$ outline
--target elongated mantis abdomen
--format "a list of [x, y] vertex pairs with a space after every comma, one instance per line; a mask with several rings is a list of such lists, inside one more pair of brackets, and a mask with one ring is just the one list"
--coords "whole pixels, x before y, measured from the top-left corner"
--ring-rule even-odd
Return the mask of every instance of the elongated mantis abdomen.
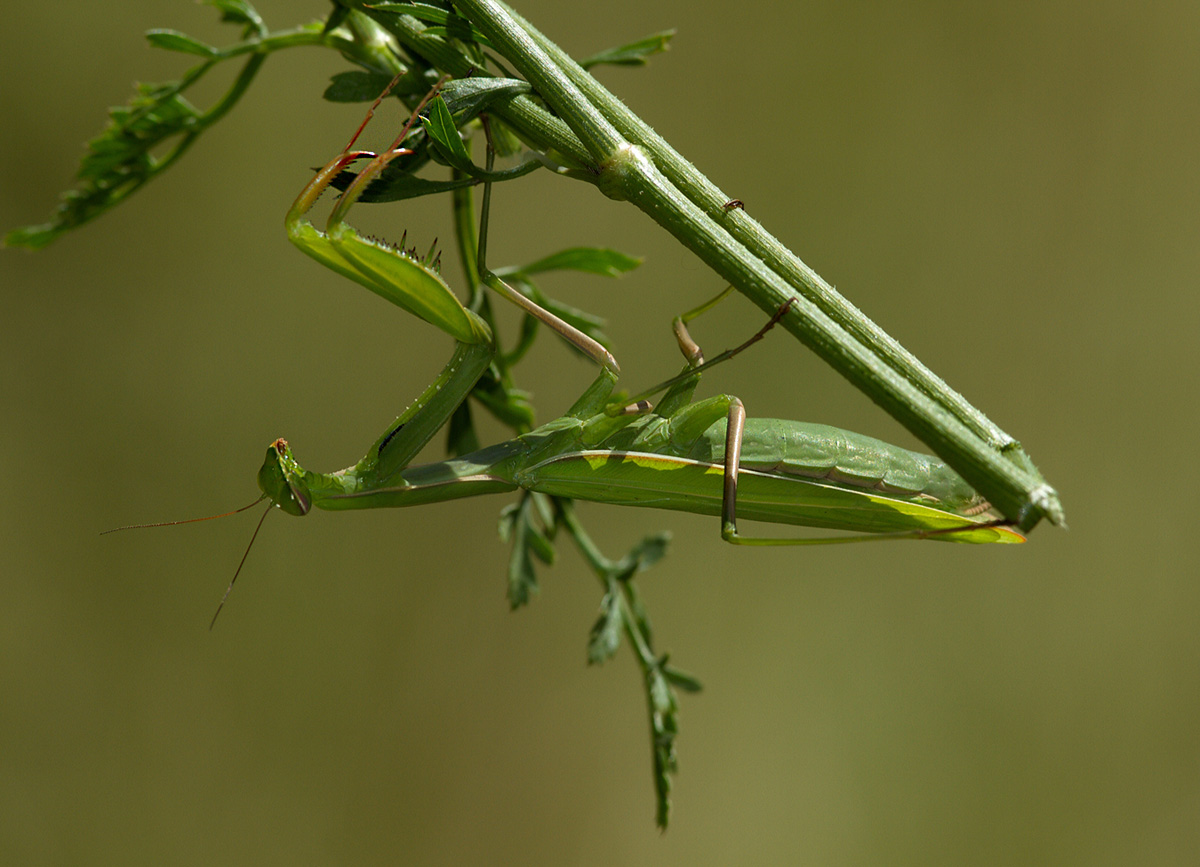
[[[896, 446], [874, 438], [823, 424], [749, 418], [746, 423], [741, 455], [741, 468], [826, 482], [837, 486], [878, 492], [930, 504], [967, 517], [987, 511], [987, 502], [957, 474], [937, 458]], [[713, 423], [686, 456], [722, 464], [725, 459], [726, 432], [724, 422]]]

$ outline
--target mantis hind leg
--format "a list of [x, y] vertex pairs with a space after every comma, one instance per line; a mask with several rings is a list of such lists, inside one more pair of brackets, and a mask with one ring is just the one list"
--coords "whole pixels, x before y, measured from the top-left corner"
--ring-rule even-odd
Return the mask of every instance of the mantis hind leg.
[[628, 399], [633, 403], [642, 402], [660, 392], [666, 392], [655, 408], [660, 415], [672, 417], [689, 406], [701, 373], [736, 356], [761, 340], [777, 324], [793, 303], [791, 299], [784, 302], [767, 322], [753, 335], [742, 343], [706, 360], [700, 347], [691, 336], [687, 326], [688, 322], [711, 309], [733, 291], [734, 286], [729, 286], [716, 296], [697, 307], [674, 318], [672, 328], [678, 345], [687, 362], [683, 372]]
[[782, 303], [768, 321], [752, 336], [737, 346], [726, 350], [709, 360], [705, 360], [703, 352], [691, 336], [686, 324], [712, 309], [731, 294], [734, 288], [731, 284], [715, 296], [701, 305], [676, 317], [673, 321], [672, 328], [681, 352], [692, 368], [691, 373], [696, 374], [729, 360], [764, 338], [782, 318], [795, 301], [789, 298]]

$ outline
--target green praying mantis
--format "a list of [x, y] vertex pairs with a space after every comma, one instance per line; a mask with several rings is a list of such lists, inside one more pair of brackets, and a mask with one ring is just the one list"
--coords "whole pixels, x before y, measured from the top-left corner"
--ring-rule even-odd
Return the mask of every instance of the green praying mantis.
[[[804, 545], [905, 538], [980, 543], [1024, 541], [970, 486], [940, 460], [829, 426], [770, 419], [748, 419], [740, 400], [727, 394], [693, 402], [701, 370], [734, 355], [763, 336], [784, 310], [746, 343], [705, 364], [685, 325], [721, 297], [676, 320], [676, 335], [689, 362], [682, 374], [644, 395], [666, 390], [658, 404], [612, 399], [619, 367], [603, 347], [513, 289], [485, 267], [490, 182], [485, 184], [477, 262], [480, 280], [562, 335], [602, 366], [598, 378], [562, 417], [499, 444], [436, 463], [411, 467], [413, 458], [465, 400], [498, 351], [490, 327], [458, 299], [428, 260], [358, 234], [345, 218], [366, 187], [395, 157], [412, 152], [401, 146], [413, 125], [412, 117], [390, 148], [381, 154], [352, 150], [354, 140], [305, 187], [286, 217], [288, 236], [303, 252], [451, 335], [456, 341], [453, 357], [432, 384], [381, 436], [357, 464], [332, 474], [302, 469], [283, 438], [271, 443], [257, 481], [272, 505], [292, 515], [307, 515], [313, 507], [336, 510], [409, 506], [517, 489], [564, 498], [719, 515], [724, 540], [742, 545]], [[737, 527], [737, 515], [754, 520], [855, 532], [853, 536], [818, 538], [764, 538], [744, 536]], [[305, 218], [318, 197], [351, 162], [371, 158], [335, 204], [323, 233]], [[413, 119], [436, 95], [436, 87], [413, 113]]]
[[[379, 154], [353, 148], [382, 98], [377, 99], [348, 145], [306, 184], [285, 219], [289, 238], [309, 256], [455, 338], [453, 355], [438, 376], [353, 466], [335, 473], [302, 469], [283, 438], [272, 443], [257, 477], [270, 513], [410, 506], [489, 493], [521, 491], [520, 505], [506, 508], [500, 527], [514, 539], [508, 598], [516, 608], [533, 583], [530, 555], [548, 560], [554, 531], [564, 527], [606, 589], [588, 645], [589, 663], [610, 659], [625, 634], [641, 668], [648, 701], [660, 826], [666, 826], [677, 723], [675, 690], [695, 691], [700, 685], [656, 652], [633, 576], [662, 556], [666, 534], [646, 538], [621, 560], [607, 560], [587, 537], [574, 514], [572, 499], [719, 516], [721, 538], [738, 545], [806, 545], [892, 539], [923, 539], [971, 543], [1014, 543], [1043, 517], [1062, 524], [1061, 505], [1018, 445], [861, 315], [646, 125], [567, 55], [501, 2], [370, 4], [338, 0], [325, 24], [272, 33], [244, 0], [214, 0], [224, 20], [244, 26], [243, 41], [220, 51], [174, 31], [152, 31], [151, 44], [205, 58], [180, 81], [141, 86], [130, 106], [116, 110], [81, 166], [82, 188], [67, 196], [50, 223], [11, 232], [5, 242], [37, 248], [103, 212], [168, 166], [236, 103], [269, 53], [289, 46], [318, 45], [336, 49], [361, 68], [336, 78], [325, 98], [367, 102], [387, 76], [410, 103], [443, 71], [464, 88], [429, 91], [391, 145]], [[677, 318], [674, 333], [687, 361], [682, 373], [632, 399], [615, 392], [619, 366], [606, 348], [571, 324], [585, 321], [529, 291], [519, 293], [485, 265], [491, 183], [541, 166], [595, 184], [607, 197], [631, 201], [773, 317], [748, 341], [706, 362], [686, 326], [725, 294]], [[747, 349], [779, 322], [940, 453], [950, 456], [997, 507], [940, 460], [830, 426], [747, 417], [741, 401], [731, 395], [694, 399], [701, 373]], [[348, 213], [391, 168], [413, 183], [393, 198], [454, 189], [457, 234], [470, 290], [465, 305], [442, 279], [436, 259], [362, 237], [347, 221]], [[596, 380], [561, 417], [535, 428], [531, 409], [507, 372], [533, 340], [534, 323], [546, 324], [601, 367]], [[246, 56], [246, 64], [226, 96], [201, 113], [180, 96], [218, 62]], [[449, 183], [424, 182], [398, 163], [421, 135], [459, 175]], [[500, 351], [483, 285], [522, 308], [526, 316], [516, 348]], [[832, 538], [762, 538], [741, 533], [737, 518], [847, 532]], [[512, 439], [480, 449], [468, 416], [472, 397], [514, 430]], [[486, 170], [474, 166], [447, 103], [479, 120], [488, 144]], [[490, 113], [498, 141], [522, 142], [537, 155], [519, 168], [494, 173]], [[447, 424], [455, 457], [414, 466], [421, 449]], [[330, 185], [343, 191], [321, 230], [308, 215]], [[611, 56], [643, 58], [666, 42], [661, 38], [627, 46]], [[477, 245], [467, 186], [484, 181]], [[257, 528], [213, 620], [214, 624], [257, 536]], [[347, 169], [361, 159], [366, 166], [349, 182]], [[160, 155], [155, 151], [175, 135], [180, 141]]]
[[[702, 372], [737, 355], [762, 338], [787, 313], [787, 303], [748, 341], [705, 362], [686, 325], [720, 301], [729, 291], [675, 319], [675, 337], [687, 361], [681, 374], [633, 398], [615, 394], [619, 368], [611, 354], [598, 342], [508, 285], [485, 265], [494, 152], [486, 115], [479, 116], [488, 144], [477, 252], [470, 262], [480, 281], [553, 330], [600, 366], [598, 377], [562, 416], [537, 428], [518, 394], [507, 389], [497, 339], [476, 295], [465, 306], [442, 278], [435, 259], [362, 236], [347, 221], [348, 212], [396, 158], [413, 153], [405, 145], [423, 108], [447, 111], [438, 94], [439, 84], [419, 103], [395, 140], [380, 154], [353, 148], [383, 96], [376, 101], [348, 145], [310, 180], [288, 212], [285, 223], [290, 240], [310, 257], [450, 335], [456, 341], [451, 358], [431, 384], [383, 433], [355, 465], [334, 473], [304, 470], [283, 438], [270, 444], [257, 481], [270, 506], [300, 517], [315, 509], [340, 510], [412, 506], [484, 494], [525, 491], [520, 509], [550, 500], [556, 511], [551, 523], [565, 525], [607, 590], [589, 644], [590, 662], [611, 658], [623, 629], [642, 668], [648, 700], [660, 827], [667, 824], [671, 773], [675, 770], [676, 690], [695, 691], [700, 685], [652, 650], [648, 621], [630, 578], [660, 555], [664, 539], [650, 536], [621, 561], [606, 560], [585, 535], [570, 506], [573, 499], [719, 516], [721, 538], [738, 545], [808, 545], [891, 539], [924, 539], [968, 543], [1017, 543], [1025, 538], [942, 460], [826, 425], [747, 417], [741, 400], [728, 394], [694, 400]], [[472, 393], [518, 433], [509, 440], [434, 463], [412, 465], [419, 452], [444, 425], [452, 423]], [[737, 518], [846, 532], [850, 535], [814, 538], [751, 537], [739, 531]], [[307, 217], [319, 198], [353, 162], [369, 161], [346, 186], [320, 231]], [[213, 618], [214, 624], [246, 560], [245, 554]], [[529, 537], [514, 542], [514, 553], [538, 543]], [[521, 604], [513, 590], [510, 563], [510, 602]]]

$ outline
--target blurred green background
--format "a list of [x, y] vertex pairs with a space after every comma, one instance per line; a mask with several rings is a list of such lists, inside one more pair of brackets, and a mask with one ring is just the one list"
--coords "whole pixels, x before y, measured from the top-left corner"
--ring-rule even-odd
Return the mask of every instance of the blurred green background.
[[[347, 67], [329, 52], [291, 51], [272, 57], [246, 100], [175, 168], [112, 214], [39, 254], [0, 252], [0, 448], [8, 489], [0, 504], [0, 860], [7, 864], [620, 864], [1195, 864], [1200, 857], [1200, 585], [1185, 494], [1196, 489], [1200, 16], [1195, 3], [713, 3], [618, 0], [600, 6], [521, 0], [519, 10], [578, 56], [674, 25], [673, 50], [644, 70], [603, 70], [602, 80], [803, 258], [1025, 445], [1065, 500], [1071, 531], [1040, 527], [1026, 546], [868, 545], [829, 550], [737, 550], [720, 542], [715, 519], [584, 505], [581, 514], [614, 555], [650, 529], [671, 528], [673, 553], [643, 581], [661, 649], [705, 682], [704, 694], [684, 698], [672, 828], [655, 831], [643, 694], [629, 654], [589, 671], [583, 653], [601, 590], [567, 545], [530, 609], [507, 611], [497, 497], [404, 511], [271, 518], [214, 633], [205, 627], [252, 530], [252, 517], [100, 538], [113, 525], [212, 514], [248, 502], [265, 445], [284, 434], [307, 466], [328, 470], [351, 463], [448, 357], [449, 340], [293, 252], [282, 233], [282, 213], [315, 167], [342, 146], [362, 110], [319, 100], [327, 76]], [[0, 227], [42, 221], [110, 104], [125, 102], [132, 81], [175, 78], [189, 59], [145, 48], [141, 30], [169, 26], [218, 43], [234, 38], [210, 10], [181, 2], [68, 3], [11, 7], [1, 67]], [[571, 244], [602, 244], [647, 257], [624, 281], [553, 279], [544, 289], [606, 315], [629, 384], [648, 384], [678, 367], [668, 319], [721, 287], [715, 277], [641, 214], [580, 185], [540, 175], [497, 191], [493, 262], [518, 263]], [[822, 421], [914, 446], [905, 431], [785, 335], [774, 335], [703, 387], [740, 394], [752, 414]], [[547, 339], [523, 374], [546, 418], [579, 394], [592, 372]], [[356, 221], [388, 234], [450, 235], [445, 204], [356, 211]], [[752, 332], [762, 314], [738, 299], [695, 326], [703, 344], [718, 349]], [[258, 3], [274, 28], [325, 13], [322, 1]]]

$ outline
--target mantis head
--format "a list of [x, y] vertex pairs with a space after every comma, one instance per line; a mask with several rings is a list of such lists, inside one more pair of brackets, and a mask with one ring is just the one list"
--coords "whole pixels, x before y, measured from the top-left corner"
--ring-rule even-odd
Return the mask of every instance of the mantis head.
[[288, 513], [297, 516], [304, 516], [310, 511], [312, 504], [312, 497], [303, 478], [304, 472], [293, 458], [287, 441], [281, 438], [269, 446], [264, 463], [258, 474], [258, 483], [260, 488], [273, 504]]

